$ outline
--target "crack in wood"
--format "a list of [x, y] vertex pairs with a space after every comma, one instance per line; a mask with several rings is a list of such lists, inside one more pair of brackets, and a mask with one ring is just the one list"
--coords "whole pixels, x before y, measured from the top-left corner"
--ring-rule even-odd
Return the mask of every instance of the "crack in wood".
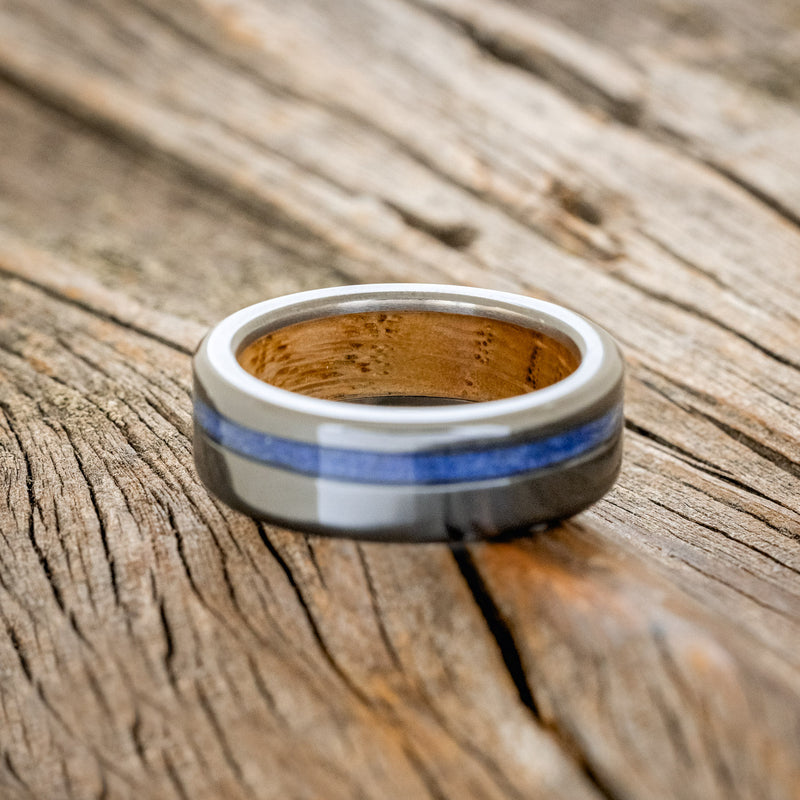
[[473, 759], [485, 769], [488, 776], [502, 792], [505, 800], [526, 800], [525, 796], [512, 782], [495, 761], [470, 738], [456, 731], [437, 707], [436, 700], [425, 687], [421, 685], [420, 690], [427, 704], [427, 712], [439, 726], [444, 734], [463, 752], [468, 756]]
[[722, 177], [737, 186], [750, 196], [769, 208], [793, 226], [800, 228], [800, 216], [792, 209], [778, 199], [757, 186], [738, 173], [711, 158], [700, 157], [699, 161]]
[[[733, 477], [728, 471], [717, 465], [712, 464], [692, 454], [666, 439], [657, 435], [634, 423], [626, 420], [626, 429], [660, 446], [680, 462], [716, 479], [767, 502], [778, 506], [792, 513], [797, 513], [797, 510], [745, 483]], [[685, 486], [702, 492], [712, 499], [724, 502], [730, 507], [748, 514], [777, 531], [789, 535], [793, 538], [800, 538], [800, 534], [795, 534], [784, 528], [779, 528], [751, 511], [740, 506], [733, 505], [708, 492], [704, 492], [701, 487], [687, 481], [681, 481]]]
[[[679, 481], [683, 486], [700, 492], [712, 500], [718, 501], [739, 512], [746, 514], [772, 530], [796, 541], [800, 541], [800, 531], [794, 531], [789, 528], [776, 525], [761, 515], [756, 514], [753, 510], [737, 503], [732, 502], [730, 498], [714, 495], [702, 487], [687, 481]], [[796, 510], [748, 486], [742, 482], [728, 479], [724, 476], [710, 471], [702, 470], [714, 477], [748, 494], [756, 497], [793, 514], [798, 515]]]
[[[779, 469], [795, 478], [800, 479], [800, 465], [777, 450], [757, 440], [751, 436], [729, 424], [692, 405], [683, 406], [670, 397], [670, 400], [684, 410], [706, 420], [731, 438], [744, 446]], [[666, 376], [651, 368], [652, 372], [692, 397], [698, 399], [706, 405], [717, 406], [717, 400], [701, 391], [695, 389], [673, 377]], [[794, 410], [786, 401], [781, 401]]]
[[682, 730], [680, 717], [669, 707], [657, 685], [647, 682], [646, 687], [653, 706], [658, 710], [658, 714], [662, 720], [669, 740], [672, 745], [672, 749], [685, 769], [692, 769], [693, 761], [688, 743]]
[[290, 567], [268, 535], [265, 524], [259, 524], [257, 528], [261, 540], [284, 574], [302, 610], [309, 625], [310, 630], [324, 658], [336, 676], [340, 679], [343, 684], [364, 707], [369, 708], [373, 705], [370, 699], [360, 687], [355, 683], [338, 662], [325, 641], [318, 623], [306, 599], [301, 586], [297, 581]]
[[518, 41], [508, 32], [501, 30], [494, 31], [440, 5], [419, 0], [406, 0], [409, 4], [434, 17], [455, 27], [468, 37], [480, 50], [500, 63], [516, 68], [548, 83], [580, 105], [600, 108], [618, 122], [633, 127], [639, 124], [644, 110], [643, 99], [639, 97], [621, 98], [600, 83], [591, 80], [589, 73], [579, 71], [552, 51], [537, 47], [531, 42]]
[[387, 631], [383, 615], [380, 610], [379, 599], [369, 565], [362, 546], [357, 542], [355, 546], [364, 575], [372, 609], [381, 639], [393, 665], [399, 672], [403, 671], [402, 661]]
[[[795, 514], [799, 512], [797, 508], [786, 504], [783, 500], [768, 495], [729, 474], [727, 470], [703, 460], [692, 454], [688, 454], [692, 461], [686, 463], [693, 467], [771, 503], [775, 504]], [[714, 418], [693, 406], [680, 403], [661, 388], [653, 383], [643, 378], [639, 378], [642, 384], [658, 394], [670, 403], [685, 412], [714, 423]], [[672, 378], [666, 376], [654, 369], [648, 368], [650, 372], [668, 383], [686, 391], [689, 395], [708, 402], [708, 398]], [[680, 453], [680, 447], [659, 436], [657, 442]], [[639, 426], [636, 431], [646, 438], [655, 439], [656, 435]], [[786, 458], [781, 453], [777, 455]]]
[[18, 636], [14, 629], [7, 622], [6, 627], [6, 631], [17, 655], [18, 661], [27, 680], [31, 685], [35, 685], [35, 683], [31, 667], [24, 653], [24, 649]]
[[159, 616], [164, 636], [165, 646], [165, 651], [163, 657], [164, 664], [171, 684], [177, 690], [178, 686], [177, 681], [174, 662], [176, 651], [174, 637], [171, 624], [166, 613], [165, 602], [162, 597], [158, 602]]
[[682, 301], [665, 293], [657, 291], [633, 279], [617, 270], [611, 275], [614, 279], [636, 290], [658, 302], [668, 304], [685, 312], [695, 318], [700, 319], [740, 339], [771, 359], [783, 365], [800, 371], [800, 362], [796, 362], [787, 357], [775, 352], [761, 343], [731, 326], [717, 317], [705, 311], [693, 304]]
[[208, 696], [198, 681], [195, 681], [195, 688], [200, 706], [208, 720], [218, 742], [224, 759], [228, 765], [239, 784], [247, 788], [250, 795], [257, 799], [258, 794], [244, 773], [226, 733], [225, 725], [221, 721], [213, 707]]
[[0, 407], [4, 414], [8, 428], [15, 440], [26, 471], [26, 485], [29, 503], [29, 510], [27, 534], [29, 541], [42, 569], [57, 606], [63, 615], [67, 614], [62, 592], [55, 579], [53, 568], [36, 538], [35, 527], [35, 512], [41, 513], [33, 488], [34, 484], [31, 462], [27, 448], [25, 448], [12, 420], [14, 416], [13, 411], [4, 401], [0, 401]]
[[108, 539], [108, 533], [106, 526], [105, 516], [102, 511], [94, 486], [88, 477], [81, 453], [67, 427], [62, 426], [62, 430], [74, 452], [76, 465], [86, 487], [92, 507], [97, 519], [99, 533], [106, 562], [108, 566], [111, 585], [116, 606], [122, 606], [115, 560]]
[[510, 624], [503, 616], [472, 557], [468, 546], [453, 545], [451, 549], [453, 557], [494, 640], [521, 702], [539, 724], [549, 731], [572, 757], [574, 762], [592, 786], [607, 800], [615, 800], [618, 796], [602, 778], [571, 736], [559, 727], [557, 721], [544, 719], [539, 710]]
[[193, 595], [200, 601], [201, 605], [213, 614], [200, 590], [186, 556], [184, 538], [182, 531], [175, 518], [173, 509], [170, 504], [166, 507], [170, 528], [174, 535], [177, 553]]
[[142, 789], [140, 782], [130, 776], [125, 770], [121, 769], [114, 759], [106, 756], [99, 750], [97, 746], [85, 740], [66, 720], [47, 697], [41, 680], [36, 680], [34, 685], [36, 693], [43, 706], [71, 741], [80, 744], [97, 761], [98, 765], [109, 771], [121, 780], [129, 787], [140, 793]]
[[[701, 568], [696, 564], [676, 554], [675, 558], [681, 563], [712, 581], [721, 585], [761, 607], [769, 611], [793, 622], [797, 619], [792, 613], [766, 602], [751, 592], [748, 592], [736, 585], [728, 582], [721, 577]], [[716, 554], [712, 551], [704, 548], [711, 556]], [[746, 570], [752, 575], [752, 571]]]
[[[698, 469], [705, 466], [710, 474], [721, 477], [725, 477], [730, 474], [720, 466], [712, 463], [696, 455], [665, 438], [641, 426], [626, 416], [624, 423], [625, 429], [632, 432], [665, 449], [674, 455], [679, 456], [682, 462]], [[642, 380], [643, 385], [653, 388], [651, 385]]]
[[464, 223], [458, 223], [446, 224], [424, 217], [397, 203], [383, 198], [383, 204], [398, 214], [407, 225], [420, 231], [447, 246], [456, 250], [465, 250], [469, 248], [479, 235], [478, 228]]
[[142, 729], [143, 723], [140, 710], [137, 707], [134, 711], [134, 717], [130, 727], [130, 736], [134, 746], [134, 750], [147, 771], [150, 772], [151, 768], [147, 758], [146, 751]]
[[82, 301], [18, 273], [4, 268], [0, 265], [0, 275], [12, 281], [18, 281], [52, 298], [85, 311], [93, 316], [116, 324], [125, 329], [130, 330], [180, 353], [191, 356], [193, 351], [173, 341], [167, 339], [147, 329], [137, 325], [116, 315], [105, 312], [97, 307]]
[[737, 293], [734, 286], [723, 281], [713, 272], [702, 267], [693, 261], [681, 254], [673, 247], [664, 242], [658, 237], [653, 235], [640, 227], [639, 232], [643, 238], [652, 244], [665, 254], [690, 270], [711, 281], [718, 288], [731, 293], [741, 300], [747, 303], [747, 298]]
[[503, 617], [481, 576], [467, 548], [454, 545], [451, 549], [456, 563], [481, 613], [487, 624], [498, 647], [504, 663], [516, 689], [520, 701], [533, 715], [537, 720], [541, 721], [541, 717], [527, 679], [521, 656], [508, 623]]
[[404, 743], [402, 747], [403, 753], [411, 766], [427, 790], [431, 800], [450, 800], [448, 796], [419, 756], [415, 753], [409, 745]]
[[768, 461], [781, 470], [795, 478], [800, 479], [800, 465], [777, 450], [759, 441], [742, 431], [704, 412], [697, 410], [700, 414], [729, 437], [746, 447], [760, 457]]
[[289, 721], [279, 708], [274, 694], [268, 689], [259, 669], [255, 659], [252, 654], [248, 654], [247, 659], [248, 667], [259, 695], [261, 696], [272, 715], [281, 722], [286, 729], [290, 728]]
[[[667, 639], [663, 630], [657, 626], [650, 626], [651, 639], [665, 672], [670, 678], [673, 684], [684, 699], [687, 706], [703, 717], [708, 724], [707, 730], [713, 731], [714, 727], [702, 698], [698, 697], [681, 673], [680, 667], [671, 653]], [[737, 788], [729, 769], [722, 758], [722, 750], [713, 746], [711, 738], [706, 736], [701, 738], [701, 745], [706, 752], [718, 775], [729, 792], [731, 797], [735, 796]]]
[[28, 797], [38, 800], [40, 797], [23, 778], [20, 772], [16, 767], [8, 750], [3, 750], [3, 763], [11, 776], [17, 783], [19, 787], [23, 789]]
[[91, 693], [95, 698], [102, 711], [108, 720], [113, 723], [115, 719], [114, 710], [103, 690], [102, 686], [89, 661], [85, 660], [82, 662], [83, 672], [86, 677]]
[[722, 536], [730, 541], [737, 543], [758, 554], [777, 565], [793, 573], [800, 575], [800, 569], [797, 568], [783, 561], [767, 551], [747, 541], [743, 540], [724, 530], [718, 527], [694, 518], [685, 513], [674, 508], [652, 497], [648, 499], [655, 505], [667, 511], [680, 517], [693, 525], [697, 525], [711, 532]]
[[166, 774], [172, 786], [180, 800], [194, 800], [194, 793], [185, 786], [179, 771], [170, 756], [165, 752], [162, 757], [165, 768]]

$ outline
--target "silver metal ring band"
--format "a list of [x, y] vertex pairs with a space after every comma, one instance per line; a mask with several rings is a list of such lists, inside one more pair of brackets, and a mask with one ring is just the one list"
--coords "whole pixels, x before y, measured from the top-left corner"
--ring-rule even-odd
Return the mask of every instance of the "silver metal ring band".
[[194, 358], [195, 458], [200, 476], [209, 489], [234, 508], [299, 530], [372, 539], [404, 541], [464, 541], [510, 535], [575, 514], [602, 496], [614, 482], [621, 460], [623, 362], [611, 336], [584, 318], [560, 306], [512, 294], [454, 286], [389, 284], [343, 287], [299, 293], [250, 306], [221, 321], [203, 340]]

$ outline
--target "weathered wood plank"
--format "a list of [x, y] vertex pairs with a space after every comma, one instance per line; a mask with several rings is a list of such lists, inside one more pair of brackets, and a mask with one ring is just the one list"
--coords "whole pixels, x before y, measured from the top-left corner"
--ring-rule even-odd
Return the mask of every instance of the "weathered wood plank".
[[[124, 291], [128, 309], [131, 300], [208, 324], [246, 304], [268, 296], [349, 281], [348, 257], [261, 206], [257, 212], [229, 194], [218, 195], [177, 168], [95, 132], [67, 116], [51, 112], [5, 85], [0, 88], [0, 150], [3, 154], [0, 189], [0, 221], [20, 239], [80, 263], [82, 271]], [[43, 265], [37, 274], [46, 277], [58, 268]], [[218, 281], [220, 265], [225, 265], [228, 281]], [[70, 280], [80, 281], [82, 277], [73, 270]]]
[[[336, 775], [325, 796], [420, 796], [536, 796], [544, 774], [564, 796], [744, 796], [791, 797], [797, 792], [798, 632], [798, 454], [798, 230], [793, 221], [796, 113], [788, 105], [745, 92], [713, 71], [692, 97], [671, 98], [671, 74], [696, 81], [698, 68], [650, 49], [633, 62], [608, 52], [605, 39], [558, 28], [540, 16], [490, 34], [528, 49], [523, 71], [485, 38], [505, 19], [467, 3], [425, 2], [469, 23], [469, 37], [417, 3], [265, 4], [186, 1], [172, 4], [8, 4], [0, 12], [0, 70], [27, 93], [128, 144], [123, 146], [7, 91], [0, 93], [3, 139], [0, 265], [4, 274], [44, 288], [8, 283], [35, 311], [30, 319], [9, 308], [4, 361], [16, 388], [5, 389], [9, 519], [23, 531], [17, 556], [39, 583], [15, 584], [0, 608], [21, 608], [8, 627], [5, 708], [22, 695], [28, 713], [7, 712], [14, 733], [1, 778], [22, 795], [27, 781], [45, 796], [96, 791], [124, 797], [143, 786], [174, 794], [244, 796], [259, 782], [292, 797]], [[186, 355], [164, 345], [190, 347], [199, 327], [147, 310], [152, 307], [206, 322], [260, 297], [323, 283], [387, 279], [472, 282], [552, 297], [596, 318], [622, 340], [630, 363], [627, 462], [617, 490], [573, 526], [520, 547], [478, 548], [459, 562], [506, 658], [505, 668], [446, 551], [355, 547], [260, 528], [212, 503], [193, 480], [187, 441]], [[765, 108], [782, 130], [728, 165], [739, 129], [706, 101], [722, 85], [752, 119]], [[62, 770], [38, 771], [24, 740], [36, 735]], [[585, 107], [635, 109], [641, 80], [644, 103], [625, 128]], [[46, 613], [30, 614], [26, 597], [51, 597]], [[100, 676], [86, 646], [114, 660]], [[52, 657], [69, 666], [69, 681], [58, 680]], [[20, 452], [32, 453], [30, 494]], [[138, 308], [107, 288], [116, 284], [139, 301]], [[52, 721], [48, 702], [80, 736]], [[545, 754], [517, 776], [542, 740]], [[726, 162], [708, 170], [709, 147]], [[30, 169], [47, 150], [47, 172]], [[545, 738], [530, 708], [552, 729]]]
[[[4, 451], [11, 456], [5, 490], [15, 495], [1, 524], [7, 552], [0, 561], [7, 640], [5, 703], [20, 703], [20, 678], [31, 687], [18, 724], [5, 734], [14, 772], [38, 794], [82, 796], [118, 779], [114, 797], [136, 792], [248, 796], [262, 786], [292, 795], [316, 786], [331, 797], [396, 791], [402, 796], [593, 796], [563, 752], [516, 700], [489, 636], [446, 548], [395, 547], [309, 539], [256, 525], [210, 501], [185, 465], [189, 462], [187, 355], [12, 279], [5, 282], [0, 333]], [[593, 782], [613, 797], [657, 797], [689, 768], [698, 796], [714, 796], [736, 785], [773, 787], [777, 798], [798, 779], [791, 734], [798, 723], [797, 674], [779, 659], [754, 652], [743, 639], [618, 549], [594, 522], [519, 546], [479, 548], [458, 560], [481, 605], [480, 572], [511, 628], [512, 639], [495, 634], [509, 664], [518, 646], [526, 674], [517, 690], [569, 750], [581, 753]], [[40, 746], [53, 760], [75, 765], [75, 787], [51, 768], [38, 769], [30, 726], [49, 737]], [[726, 706], [696, 660], [711, 653], [736, 704]], [[706, 718], [728, 748], [704, 759]], [[631, 762], [628, 739], [615, 730], [648, 731], [637, 761]], [[699, 711], [674, 686], [673, 670], [684, 670]], [[628, 695], [597, 692], [604, 675], [626, 682]], [[640, 694], [627, 685], [631, 675], [648, 675]], [[739, 754], [743, 747], [750, 757], [732, 766], [725, 753]], [[588, 682], [586, 669], [595, 663], [602, 673]], [[349, 770], [335, 769], [343, 747]], [[60, 667], [49, 671], [42, 648]], [[657, 704], [642, 700], [667, 690]], [[648, 768], [657, 750], [659, 770]]]
[[[416, 27], [409, 33], [424, 33], [447, 49], [463, 69], [455, 72], [466, 75], [456, 85], [448, 88], [464, 95], [461, 139], [467, 139], [470, 148], [463, 154], [474, 162], [487, 143], [480, 141], [467, 125], [474, 117], [475, 123], [498, 110], [500, 103], [496, 97], [486, 108], [475, 105], [479, 101], [489, 101], [488, 89], [504, 91], [504, 101], [516, 94], [526, 94], [531, 103], [538, 100], [539, 112], [548, 116], [539, 120], [540, 128], [534, 131], [529, 117], [518, 112], [509, 102], [502, 115], [512, 128], [520, 130], [519, 137], [505, 144], [518, 162], [515, 166], [516, 180], [525, 182], [515, 188], [513, 197], [506, 197], [493, 190], [488, 198], [498, 204], [511, 204], [519, 210], [534, 203], [551, 205], [550, 214], [555, 217], [544, 232], [557, 240], [569, 234], [569, 224], [579, 225], [581, 219], [567, 210], [579, 206], [578, 199], [595, 206], [594, 213], [606, 218], [595, 233], [600, 237], [606, 232], [625, 237], [618, 247], [630, 243], [640, 249], [654, 237], [662, 244], [667, 243], [678, 256], [684, 248], [696, 259], [707, 253], [717, 262], [710, 271], [713, 279], [734, 284], [739, 293], [723, 292], [722, 299], [727, 302], [735, 298], [740, 306], [748, 300], [762, 312], [772, 312], [779, 331], [785, 317], [787, 325], [794, 322], [797, 297], [793, 282], [789, 281], [793, 264], [789, 257], [796, 236], [762, 210], [751, 213], [759, 204], [748, 204], [736, 188], [705, 174], [690, 162], [674, 158], [665, 150], [648, 146], [640, 140], [610, 126], [604, 127], [558, 102], [546, 88], [528, 83], [520, 84], [514, 71], [476, 60], [471, 50], [449, 32], [425, 23], [424, 18], [413, 21]], [[425, 246], [429, 242], [406, 236], [398, 243], [399, 228], [389, 222], [395, 215], [380, 204], [384, 200], [408, 212], [409, 217], [425, 221], [433, 228], [445, 226], [443, 218], [450, 216], [452, 224], [469, 222], [469, 212], [485, 219], [472, 252], [486, 266], [498, 271], [502, 244], [508, 248], [512, 234], [507, 224], [498, 231], [492, 230], [503, 223], [487, 216], [487, 207], [473, 203], [448, 183], [443, 183], [415, 162], [424, 157], [429, 161], [444, 154], [441, 150], [422, 154], [418, 146], [407, 155], [379, 136], [364, 130], [361, 120], [341, 120], [326, 108], [319, 109], [307, 100], [283, 96], [277, 89], [270, 91], [265, 77], [251, 78], [234, 69], [215, 73], [203, 51], [179, 38], [165, 55], [166, 43], [154, 54], [167, 61], [154, 63], [148, 73], [136, 72], [123, 79], [116, 76], [101, 76], [81, 68], [77, 60], [65, 64], [65, 75], [33, 74], [43, 79], [36, 85], [43, 87], [54, 83], [54, 78], [66, 83], [65, 89], [82, 85], [83, 76], [96, 84], [96, 90], [108, 94], [107, 104], [98, 109], [90, 104], [83, 109], [88, 113], [103, 111], [108, 124], [118, 122], [130, 136], [138, 132], [145, 143], [163, 148], [182, 159], [202, 158], [196, 165], [202, 174], [214, 174], [219, 165], [214, 152], [199, 153], [191, 148], [199, 133], [190, 116], [191, 110], [176, 105], [164, 121], [171, 120], [164, 133], [155, 127], [157, 114], [165, 112], [157, 99], [149, 99], [147, 93], [156, 94], [152, 84], [164, 70], [181, 70], [180, 64], [191, 63], [192, 68], [184, 67], [186, 78], [197, 92], [194, 103], [207, 109], [210, 124], [229, 128], [239, 122], [254, 141], [251, 155], [259, 160], [248, 161], [242, 168], [250, 177], [253, 192], [268, 201], [275, 200], [275, 196], [261, 194], [270, 191], [269, 179], [287, 175], [287, 158], [297, 166], [296, 185], [281, 188], [279, 202], [290, 202], [291, 195], [311, 203], [321, 214], [309, 222], [310, 228], [322, 231], [326, 238], [342, 237], [343, 233], [325, 229], [322, 204], [331, 203], [331, 209], [324, 215], [330, 217], [333, 209], [356, 214], [351, 197], [354, 193], [379, 201], [377, 205], [361, 206], [361, 215], [355, 218], [364, 235], [368, 233], [405, 251], [412, 244], [419, 261], [440, 263], [439, 273], [447, 274], [448, 264], [467, 272], [471, 259], [457, 257], [446, 248]], [[225, 146], [230, 157], [220, 178], [236, 192], [243, 187], [244, 177], [235, 173], [235, 165], [243, 155], [241, 146], [221, 135], [208, 145], [215, 150]], [[172, 37], [171, 29], [160, 26], [148, 17], [138, 18], [129, 13], [117, 23], [139, 31], [155, 44], [165, 37]], [[429, 125], [445, 144], [456, 138], [452, 120], [434, 116]], [[317, 78], [317, 72], [330, 71], [320, 46], [317, 50], [317, 67], [310, 58], [309, 74], [291, 76], [297, 84]], [[692, 305], [694, 291], [699, 283], [709, 290], [713, 284], [683, 280], [674, 282], [684, 304]], [[229, 107], [216, 107], [212, 100], [215, 83], [226, 78], [230, 89]], [[370, 102], [382, 89], [384, 95], [394, 88], [381, 72], [377, 74], [387, 85], [371, 86], [363, 75], [361, 90], [368, 90]], [[556, 127], [561, 122], [565, 142], [537, 142], [549, 126]], [[505, 272], [519, 272], [526, 277], [531, 275], [531, 266], [518, 256], [505, 265]], [[530, 147], [535, 144], [550, 162], [550, 172], [531, 163]], [[397, 109], [385, 121], [381, 115], [388, 102], [384, 101], [373, 113], [373, 123], [382, 129], [395, 121]], [[738, 244], [738, 252], [708, 252], [721, 239]], [[141, 105], [138, 125], [126, 116], [132, 111], [126, 92], [142, 93], [131, 96], [130, 101]], [[256, 129], [249, 128], [253, 113], [252, 108], [260, 103], [266, 111]], [[382, 169], [353, 171], [354, 152], [359, 153], [362, 164], [382, 165]], [[681, 231], [688, 215], [701, 211], [704, 216], [696, 221], [697, 230]], [[94, 31], [99, 22], [91, 17], [86, 22], [88, 39], [90, 30], [97, 34], [96, 39], [102, 41], [103, 30]], [[624, 273], [628, 260], [618, 252], [613, 271]], [[688, 182], [697, 186], [697, 199], [677, 190]], [[487, 154], [486, 163], [491, 166], [495, 181], [503, 172], [503, 165], [493, 163]], [[766, 257], [761, 243], [766, 240], [771, 241], [770, 268], [766, 269]], [[378, 259], [391, 263], [391, 256], [382, 254], [373, 244], [372, 262]], [[601, 133], [604, 137], [601, 147], [590, 148], [592, 134], [596, 137]], [[740, 216], [750, 218], [747, 231], [741, 231]], [[470, 180], [468, 188], [474, 191], [483, 191], [484, 187]], [[573, 160], [571, 169], [586, 173], [570, 176], [567, 158]], [[122, 90], [130, 83], [126, 91], [117, 91], [117, 100], [108, 93], [112, 87]], [[416, 66], [443, 69], [446, 65], [435, 63]], [[258, 169], [275, 170], [274, 174], [257, 176]], [[492, 132], [499, 140], [490, 144], [496, 145], [507, 129]], [[534, 222], [532, 209], [528, 209], [525, 222]], [[364, 57], [374, 53], [380, 43], [376, 41]], [[791, 354], [778, 349], [776, 354], [789, 358]], [[359, 241], [367, 255], [369, 242]], [[462, 161], [452, 160], [451, 173]], [[634, 256], [630, 269], [641, 266]], [[307, 193], [320, 192], [315, 202]], [[663, 269], [652, 268], [650, 272], [663, 275]], [[354, 102], [349, 96], [343, 94], [342, 102]], [[575, 183], [588, 185], [569, 187], [570, 178]], [[170, 141], [154, 141], [156, 134]], [[418, 187], [427, 185], [428, 191], [420, 193]], [[784, 296], [775, 290], [784, 284]], [[312, 217], [307, 211], [298, 211], [304, 217]], [[366, 116], [367, 108], [359, 108], [362, 116]], [[347, 73], [334, 76], [344, 81]], [[540, 242], [534, 255], [538, 255], [542, 249]], [[592, 215], [588, 208], [583, 208], [584, 215]], [[514, 239], [519, 238], [517, 229], [513, 229]], [[252, 34], [255, 39], [259, 29], [254, 28]], [[263, 66], [271, 66], [272, 61], [264, 61]], [[294, 134], [302, 129], [302, 139]], [[79, 102], [84, 100], [77, 94], [74, 99]], [[318, 88], [318, 95], [329, 83]], [[692, 208], [693, 201], [703, 208]], [[470, 176], [465, 174], [458, 179], [465, 180]], [[264, 55], [257, 50], [254, 58]], [[557, 187], [553, 182], [557, 177], [560, 182]], [[54, 92], [61, 90], [56, 86], [51, 86]], [[558, 231], [567, 226], [566, 234]], [[730, 307], [731, 323], [734, 308]], [[591, 174], [594, 185], [587, 180]], [[57, 49], [50, 57], [59, 55]], [[62, 55], [69, 60], [69, 52]], [[571, 187], [573, 192], [564, 194]]]
[[698, 68], [795, 104], [800, 100], [800, 89], [796, 43], [799, 10], [793, 0], [769, 0], [757, 6], [742, 0], [683, 0], [678, 4], [665, 0], [587, 4], [576, 0], [510, 0], [512, 5], [559, 23], [573, 33], [635, 62], [640, 53], [654, 53], [685, 66]]
[[[606, 111], [614, 118], [688, 152], [754, 194], [796, 224], [800, 223], [800, 163], [792, 143], [800, 134], [796, 9], [783, 2], [774, 3], [767, 13], [758, 13], [746, 3], [709, 4], [688, 2], [681, 6], [656, 0], [648, 5], [616, 3], [611, 14], [600, 6], [589, 7], [584, 3], [542, 3], [543, 7], [517, 9], [502, 0], [483, 3], [472, 0], [419, 0], [419, 4], [463, 26], [466, 33], [487, 53], [547, 80], [580, 103]], [[552, 17], [570, 21], [568, 28], [541, 13], [544, 9]]]
[[[470, 46], [425, 13], [392, 4], [393, 22], [399, 13], [411, 36], [432, 40], [459, 65], [454, 77], [435, 59], [415, 66], [438, 70], [462, 103], [461, 129], [456, 140], [451, 119], [433, 110], [424, 123], [444, 141], [465, 141], [491, 166], [493, 176], [510, 174], [505, 164], [492, 162], [484, 140], [468, 132], [491, 113], [521, 134], [496, 143], [492, 151], [517, 160], [515, 175], [531, 180], [530, 143], [553, 162], [539, 183], [500, 193], [461, 186], [469, 176], [447, 176], [438, 151], [419, 152], [421, 144], [409, 141], [399, 147], [382, 132], [399, 114], [379, 118], [368, 128], [352, 117], [274, 89], [263, 75], [209, 64], [206, 51], [148, 14], [120, 17], [115, 23], [137, 29], [164, 62], [122, 78], [80, 68], [81, 52], [60, 54], [64, 62], [56, 76], [36, 72], [39, 87], [60, 79], [68, 90], [90, 80], [106, 99], [101, 107], [73, 92], [74, 110], [103, 118], [227, 188], [238, 197], [245, 181], [250, 202], [269, 211], [276, 205], [312, 234], [351, 256], [347, 271], [355, 280], [397, 278], [487, 283], [550, 296], [587, 313], [611, 329], [623, 343], [634, 369], [629, 414], [634, 427], [682, 448], [723, 476], [752, 476], [766, 503], [784, 505], [783, 535], [775, 538], [784, 562], [796, 546], [798, 477], [782, 465], [797, 460], [798, 425], [794, 407], [799, 378], [793, 365], [798, 287], [791, 277], [799, 235], [770, 210], [697, 164], [614, 126], [601, 124], [553, 96], [549, 88], [522, 82], [517, 71], [476, 59]], [[197, 126], [176, 104], [164, 107], [147, 83], [165, 71], [184, 75], [214, 129], [213, 148], [227, 148], [225, 161], [196, 144]], [[552, 245], [566, 221], [614, 235], [618, 252], [603, 270]], [[717, 584], [751, 580], [731, 565], [721, 577], [719, 556], [698, 545], [685, 585], [723, 609], [731, 599]], [[427, 228], [480, 221], [478, 237], [465, 252], [407, 226], [393, 209], [404, 208], [407, 220], [427, 219]], [[749, 609], [740, 613], [774, 647], [785, 648], [785, 618], [749, 600], [750, 586], [739, 593]], [[325, 62], [321, 39], [316, 61], [289, 61], [297, 85], [304, 87], [330, 64], [329, 80], [341, 58], [335, 50]], [[669, 527], [650, 520], [649, 531], [660, 534], [641, 543], [668, 560], [678, 545]], [[524, 96], [540, 110], [537, 124], [508, 110], [510, 98]], [[603, 220], [594, 227], [574, 214], [576, 198], [591, 201]], [[266, 20], [250, 27], [253, 59], [265, 57]], [[230, 91], [222, 105], [212, 102], [212, 70], [223, 70]], [[659, 380], [684, 414], [679, 424], [663, 424], [666, 401]], [[85, 19], [97, 42], [108, 36], [106, 16]], [[245, 4], [226, 28], [216, 27], [218, 37], [236, 34], [237, 15], [254, 9]], [[226, 132], [239, 123], [252, 141], [244, 161], [242, 138]], [[351, 77], [370, 99], [378, 94], [365, 75]], [[519, 220], [524, 205], [551, 204], [550, 213], [530, 214]], [[679, 253], [684, 246], [695, 260], [713, 259], [713, 266], [696, 268]], [[764, 576], [764, 592], [775, 579], [794, 587], [793, 574]], [[548, 125], [564, 133], [558, 143], [542, 136]], [[248, 124], [259, 104], [265, 112], [257, 129]], [[376, 117], [388, 106], [385, 100], [371, 109]], [[387, 83], [384, 97], [404, 89]], [[373, 161], [375, 170], [348, 168]], [[375, 58], [378, 44], [361, 35], [370, 47]], [[375, 70], [383, 82], [395, 78]], [[563, 194], [570, 183], [582, 189]]]
[[770, 670], [762, 672], [737, 656], [751, 646], [733, 636], [722, 642], [696, 609], [689, 611], [664, 583], [609, 550], [601, 526], [567, 523], [557, 532], [515, 545], [481, 548], [476, 555], [481, 575], [517, 641], [539, 714], [582, 752], [611, 796], [632, 798], [676, 796], [689, 797], [793, 797], [800, 789], [795, 747], [784, 748], [784, 735], [797, 726], [797, 702], [783, 693]]
[[99, 796], [104, 784], [112, 796], [230, 796], [423, 797], [598, 796], [563, 749], [520, 705], [492, 638], [447, 548], [359, 546], [349, 542], [318, 542], [262, 526], [211, 501], [191, 470], [188, 355], [15, 280], [3, 279], [0, 337], [3, 481], [9, 503], [3, 507], [0, 600], [6, 633], [0, 645], [4, 718], [0, 739], [8, 782], [15, 776], [38, 797]]

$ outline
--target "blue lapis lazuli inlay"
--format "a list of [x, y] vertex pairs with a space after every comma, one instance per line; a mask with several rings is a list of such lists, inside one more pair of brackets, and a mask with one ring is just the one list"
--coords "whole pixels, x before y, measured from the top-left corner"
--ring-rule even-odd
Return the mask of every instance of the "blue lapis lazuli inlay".
[[599, 417], [548, 437], [502, 445], [487, 443], [467, 449], [443, 449], [415, 452], [380, 452], [332, 447], [292, 440], [257, 431], [241, 425], [225, 417], [197, 398], [194, 402], [195, 420], [210, 438], [230, 451], [263, 463], [312, 476], [344, 481], [371, 484], [443, 484], [477, 481], [511, 476], [556, 465], [579, 456], [607, 442], [619, 429], [622, 423], [622, 409], [618, 405]]

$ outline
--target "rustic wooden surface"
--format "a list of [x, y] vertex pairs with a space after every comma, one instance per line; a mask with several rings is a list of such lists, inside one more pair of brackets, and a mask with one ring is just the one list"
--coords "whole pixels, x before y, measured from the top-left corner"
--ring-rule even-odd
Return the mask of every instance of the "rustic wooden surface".
[[[795, 0], [336, 0], [84, 0], [0, 0], [0, 32], [0, 788], [2, 798], [432, 798], [632, 798], [799, 798], [800, 789], [800, 14]], [[626, 461], [618, 485], [603, 502], [554, 531], [526, 541], [458, 550], [321, 540], [255, 523], [215, 502], [198, 483], [191, 457], [190, 353], [209, 323], [250, 302], [304, 288], [387, 279], [468, 283], [554, 299], [591, 316], [619, 338], [628, 361]]]

